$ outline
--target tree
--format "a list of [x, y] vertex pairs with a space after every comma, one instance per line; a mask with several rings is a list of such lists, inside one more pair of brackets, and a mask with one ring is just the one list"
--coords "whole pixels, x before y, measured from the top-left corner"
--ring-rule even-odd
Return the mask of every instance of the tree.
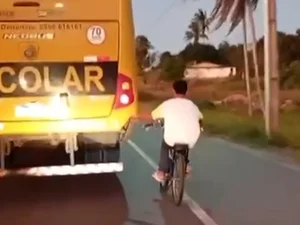
[[247, 6], [251, 7], [253, 10], [256, 9], [259, 0], [216, 0], [215, 6], [214, 7], [211, 13], [211, 21], [217, 21], [217, 23], [215, 29], [219, 28], [229, 19], [231, 23], [228, 33], [229, 34], [237, 27], [245, 16], [246, 12]]
[[204, 40], [208, 40], [208, 37], [206, 33], [209, 29], [209, 20], [207, 17], [207, 13], [201, 9], [199, 9], [195, 14], [191, 22], [188, 27], [188, 29], [185, 34], [185, 40], [188, 41], [193, 41], [194, 44], [200, 43], [199, 42], [200, 39]]
[[284, 88], [291, 89], [295, 88], [299, 89], [300, 87], [300, 61], [298, 60], [291, 62], [290, 64], [285, 70], [283, 75], [281, 78], [281, 84]]
[[218, 46], [218, 49], [221, 51], [227, 52], [229, 50], [230, 46], [230, 44], [226, 41], [221, 42]]
[[179, 53], [179, 54], [183, 59], [186, 63], [194, 62], [198, 63], [205, 62], [210, 62], [220, 64], [218, 63], [222, 62], [222, 58], [217, 49], [212, 45], [206, 44], [202, 44], [199, 43], [195, 44], [189, 44], [185, 47], [186, 48]]
[[[277, 35], [278, 37], [278, 46], [280, 54], [279, 61], [280, 70], [282, 75], [281, 78], [283, 77], [286, 70], [292, 62], [300, 60], [300, 37], [296, 34], [289, 34], [282, 32], [278, 31]], [[230, 45], [228, 49], [227, 47], [223, 48], [220, 44], [219, 50], [224, 56], [228, 58], [230, 65], [235, 67], [239, 70], [244, 70], [244, 60], [242, 60], [243, 56], [242, 51], [242, 45]], [[264, 66], [264, 37], [260, 37], [257, 42], [257, 56], [259, 68], [259, 73], [261, 77], [263, 76]], [[254, 67], [252, 61], [252, 56], [249, 60], [250, 64], [249, 63], [249, 68], [254, 74]], [[226, 54], [222, 53], [226, 51]]]
[[[229, 16], [231, 23], [231, 25], [229, 30], [228, 35], [232, 32], [241, 21], [246, 19], [247, 10], [248, 12], [249, 20], [251, 29], [252, 39], [252, 54], [254, 66], [256, 85], [257, 93], [258, 93], [261, 111], [262, 111], [264, 115], [264, 107], [262, 91], [260, 86], [260, 82], [258, 66], [257, 58], [255, 26], [253, 16], [253, 10], [257, 7], [258, 0], [238, 0], [234, 1], [230, 0], [217, 0], [214, 8], [212, 12], [212, 19], [218, 20], [217, 27], [216, 25], [217, 30], [226, 20]], [[246, 54], [243, 55], [247, 56]], [[249, 59], [244, 59], [247, 60]]]
[[230, 60], [229, 54], [230, 56], [230, 50], [231, 46], [230, 45], [227, 41], [224, 41], [220, 43], [218, 47], [218, 50], [220, 58], [220, 64], [229, 65], [231, 64], [229, 58]]
[[249, 71], [249, 63], [247, 45], [248, 47], [247, 34], [247, 23], [245, 16], [243, 19], [243, 30], [244, 42], [243, 46], [244, 60], [244, 69], [245, 67], [244, 71], [246, 87], [248, 103], [248, 115], [251, 116], [253, 115], [252, 103], [251, 92], [250, 82]]
[[[246, 7], [248, 11], [248, 16], [250, 24], [252, 37], [252, 54], [254, 67], [255, 75], [256, 87], [258, 95], [260, 106], [262, 112], [265, 118], [265, 111], [263, 97], [262, 91], [260, 85], [260, 80], [258, 63], [257, 54], [257, 45], [255, 25], [253, 13], [253, 9], [247, 4], [246, 3]], [[244, 19], [246, 19], [245, 16]]]
[[170, 52], [168, 51], [164, 52], [163, 52], [160, 57], [160, 67], [162, 67], [167, 61], [168, 63], [168, 61], [172, 56]]
[[207, 31], [209, 31], [209, 19], [208, 19], [206, 11], [201, 10], [203, 9], [198, 9], [198, 11], [194, 16], [194, 21], [198, 23], [200, 34], [200, 39], [208, 40]]
[[183, 60], [180, 56], [172, 56], [172, 57], [165, 61], [165, 62], [162, 66], [162, 73], [161, 75], [162, 79], [167, 80], [172, 80], [181, 79], [184, 75], [185, 67], [186, 69], [185, 64]]
[[141, 69], [143, 69], [147, 67], [147, 58], [150, 50], [154, 48], [153, 47], [151, 43], [146, 36], [142, 35], [138, 35], [136, 38], [136, 54], [138, 66]]
[[[276, 0], [268, 0], [268, 26], [270, 34], [268, 44], [269, 42], [269, 52], [264, 52], [270, 57], [267, 63], [270, 70], [270, 74], [272, 74], [271, 87], [270, 91], [272, 97], [270, 100], [270, 113], [268, 113], [268, 118], [266, 121], [266, 130], [269, 136], [270, 134], [268, 127], [268, 122], [272, 120], [271, 127], [272, 132], [277, 132], [279, 129], [279, 77], [278, 58], [277, 35], [276, 8]], [[229, 18], [231, 25], [228, 34], [230, 34], [241, 21], [245, 16], [245, 11], [247, 4], [252, 10], [256, 9], [259, 0], [216, 0], [214, 8], [211, 15], [213, 20], [217, 20], [216, 30]], [[269, 114], [273, 118], [269, 120]]]

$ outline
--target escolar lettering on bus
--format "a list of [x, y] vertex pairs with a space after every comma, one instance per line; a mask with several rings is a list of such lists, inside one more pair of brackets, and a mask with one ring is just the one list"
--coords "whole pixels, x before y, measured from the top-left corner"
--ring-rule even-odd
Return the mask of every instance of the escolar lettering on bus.
[[47, 40], [53, 40], [55, 38], [55, 34], [53, 33], [6, 33], [4, 34], [3, 35], [3, 39], [9, 40], [18, 39], [30, 39]]
[[[77, 72], [74, 66], [68, 66], [66, 73], [65, 72], [62, 86], [51, 86], [50, 79], [50, 70], [49, 66], [44, 66], [42, 69], [42, 73], [36, 68], [32, 66], [26, 66], [20, 69], [18, 72], [14, 70], [14, 68], [6, 66], [0, 68], [0, 92], [7, 94], [12, 93], [16, 90], [18, 86], [22, 88], [25, 92], [29, 93], [33, 93], [38, 92], [39, 88], [44, 88], [47, 93], [56, 92], [62, 88], [66, 88], [67, 89], [71, 87], [75, 88], [81, 92], [91, 92], [92, 82], [100, 92], [105, 92], [105, 88], [101, 81], [103, 75], [103, 71], [101, 67], [88, 65], [89, 66], [84, 66], [84, 80], [82, 83], [80, 80]], [[18, 79], [8, 85], [3, 85], [3, 76], [17, 77]], [[34, 75], [34, 80], [33, 84], [29, 87], [26, 83], [26, 77]]]

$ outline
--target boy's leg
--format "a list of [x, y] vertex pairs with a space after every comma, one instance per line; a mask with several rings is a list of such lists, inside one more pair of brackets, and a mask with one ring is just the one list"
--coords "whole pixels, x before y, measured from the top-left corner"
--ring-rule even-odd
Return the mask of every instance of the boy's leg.
[[161, 171], [165, 173], [168, 173], [169, 171], [169, 151], [170, 147], [164, 140], [163, 138], [160, 151], [159, 169], [159, 171]]
[[189, 152], [188, 152], [185, 159], [186, 161], [186, 174], [187, 176], [191, 174], [191, 170], [192, 170], [189, 158]]
[[191, 164], [189, 162], [186, 167], [186, 175], [190, 175], [192, 170]]
[[169, 167], [169, 149], [170, 147], [164, 140], [163, 138], [160, 151], [159, 169], [153, 174], [153, 176], [156, 180], [160, 181], [164, 180], [167, 173], [168, 173]]

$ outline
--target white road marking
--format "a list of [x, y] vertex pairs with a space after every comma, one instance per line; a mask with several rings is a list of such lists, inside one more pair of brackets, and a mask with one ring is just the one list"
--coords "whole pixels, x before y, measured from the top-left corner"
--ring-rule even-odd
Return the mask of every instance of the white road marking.
[[[149, 186], [149, 185], [153, 188], [149, 188], [149, 192], [146, 196], [145, 193], [141, 188], [140, 185], [132, 185], [132, 179], [128, 179], [136, 170], [137, 166], [144, 165], [145, 161], [142, 159], [132, 165], [125, 165], [126, 169], [122, 173], [118, 173], [117, 177], [118, 176], [122, 184], [125, 193], [128, 209], [128, 218], [126, 222], [121, 225], [139, 225], [137, 224], [166, 225], [165, 220], [158, 202], [154, 201], [154, 196], [159, 195], [154, 187], [157, 186], [151, 182], [151, 180], [144, 181], [143, 185]], [[127, 143], [124, 143], [124, 151], [122, 151], [122, 159], [129, 162], [128, 157], [130, 158], [133, 155], [135, 159], [139, 159], [141, 157], [134, 151], [132, 151], [132, 146]], [[130, 150], [131, 154], [125, 154]], [[147, 202], [147, 204], [144, 203]]]
[[[215, 221], [201, 208], [197, 202], [195, 202], [185, 191], [184, 196], [184, 200], [193, 213], [195, 214], [198, 219], [206, 225], [217, 225]], [[128, 144], [148, 163], [153, 169], [157, 169], [159, 167], [158, 166], [142, 149], [136, 144], [131, 140], [128, 140]]]

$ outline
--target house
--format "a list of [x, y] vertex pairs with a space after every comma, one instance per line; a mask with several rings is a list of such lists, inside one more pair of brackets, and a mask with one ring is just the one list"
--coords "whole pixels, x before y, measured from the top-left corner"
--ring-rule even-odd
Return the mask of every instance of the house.
[[201, 62], [203, 63], [188, 65], [186, 68], [184, 73], [184, 77], [187, 79], [208, 79], [225, 78], [236, 75], [236, 68], [234, 67], [225, 66], [211, 63], [207, 62]]

